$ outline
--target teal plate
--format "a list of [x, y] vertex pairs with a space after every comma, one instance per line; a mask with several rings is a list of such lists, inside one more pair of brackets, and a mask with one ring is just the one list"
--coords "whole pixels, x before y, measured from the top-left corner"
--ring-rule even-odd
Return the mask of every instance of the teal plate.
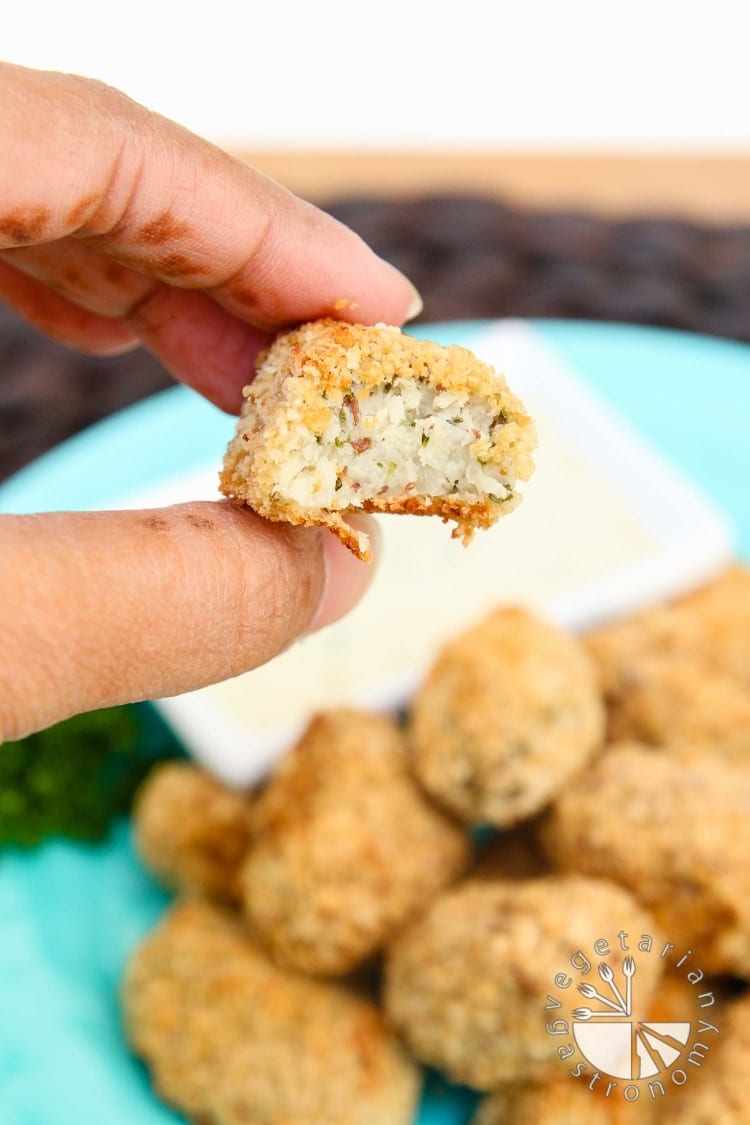
[[[31, 853], [6, 852], [0, 860], [0, 1122], [4, 1125], [165, 1125], [184, 1120], [155, 1100], [143, 1067], [129, 1055], [122, 1036], [117, 989], [129, 953], [162, 913], [167, 900], [141, 869], [132, 852], [128, 827], [122, 824], [105, 845], [93, 847], [55, 841]], [[547, 322], [533, 327], [553, 350], [688, 472], [732, 519], [743, 555], [750, 555], [750, 491], [747, 479], [750, 408], [750, 347], [683, 334], [630, 327]], [[0, 512], [100, 506], [208, 460], [228, 437], [232, 422], [190, 392], [178, 387], [98, 425], [50, 453], [0, 489]], [[474, 1096], [429, 1075], [418, 1119], [419, 1125], [460, 1125], [469, 1121], [475, 1104]], [[429, 335], [443, 342], [468, 342], [478, 325], [431, 326]]]

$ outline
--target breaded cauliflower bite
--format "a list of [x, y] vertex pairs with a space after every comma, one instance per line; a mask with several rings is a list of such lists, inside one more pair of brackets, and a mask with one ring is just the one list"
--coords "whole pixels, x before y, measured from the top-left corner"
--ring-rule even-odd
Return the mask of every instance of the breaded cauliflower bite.
[[370, 559], [369, 537], [343, 520], [344, 514], [359, 511], [438, 515], [457, 524], [453, 534], [468, 543], [475, 528], [487, 528], [518, 504], [517, 483], [530, 477], [535, 436], [533, 423], [502, 377], [462, 347], [446, 347], [413, 338], [390, 326], [365, 327], [325, 318], [280, 335], [260, 360], [255, 378], [244, 390], [245, 402], [235, 438], [230, 442], [221, 476], [221, 492], [271, 520], [330, 527], [360, 558]]
[[718, 763], [714, 754], [700, 751], [657, 754], [646, 748], [628, 744], [610, 748], [576, 783], [558, 796], [541, 830], [541, 840], [557, 868], [591, 876], [606, 875], [627, 887], [652, 911], [672, 942], [699, 951], [703, 971], [750, 976], [750, 766], [727, 760]]
[[257, 802], [254, 819], [256, 838], [242, 872], [243, 901], [248, 919], [276, 959], [299, 970], [322, 974], [344, 974], [377, 951], [414, 912], [424, 907], [438, 891], [467, 868], [471, 854], [464, 830], [431, 804], [412, 779], [403, 737], [394, 721], [378, 715], [342, 710], [318, 715], [297, 745], [282, 762]]
[[658, 1120], [653, 1104], [641, 1099], [635, 1103], [627, 1103], [592, 1092], [585, 1081], [564, 1077], [542, 1084], [524, 1084], [501, 1087], [483, 1100], [471, 1125], [632, 1125], [654, 1125]]
[[[696, 1095], [696, 1087], [712, 1081], [712, 1073], [720, 1080], [723, 1069], [719, 1061], [727, 1039], [726, 1030], [725, 988], [722, 982], [714, 980], [700, 987], [719, 995], [720, 1008], [698, 1010], [696, 1002], [696, 987], [677, 971], [668, 969], [660, 979], [648, 1011], [648, 1022], [686, 1022], [695, 1025], [696, 1013], [719, 1028], [719, 1040], [710, 1049], [699, 1070], [691, 1068], [689, 1083], [682, 1091], [674, 1085], [663, 1099], [652, 1100], [644, 1087], [638, 1102], [624, 1101], [619, 1088], [607, 1097], [608, 1079], [590, 1088], [591, 1071], [575, 1079], [561, 1066], [560, 1074], [544, 1083], [512, 1084], [501, 1086], [482, 1101], [472, 1125], [630, 1125], [646, 1125], [676, 1121], [707, 1125], [722, 1121], [739, 1121], [747, 1118], [692, 1117], [693, 1107], [702, 1104], [706, 1094]], [[750, 1048], [750, 1006], [741, 1001], [732, 1003], [729, 1010], [745, 1005], [745, 1052]], [[750, 1070], [750, 1054], [746, 1054], [742, 1064], [733, 1050], [737, 1070], [743, 1074]], [[750, 1101], [750, 1089], [746, 1089], [742, 1100], [743, 1112]], [[715, 1082], [711, 1101], [715, 1110], [717, 1103]], [[741, 1085], [748, 1086], [744, 1080], [735, 1087], [739, 1094]], [[730, 1030], [735, 1020], [729, 1019]]]
[[419, 1074], [372, 1004], [340, 987], [287, 974], [274, 966], [231, 918], [213, 906], [197, 900], [176, 905], [135, 954], [128, 969], [124, 990], [126, 1030], [134, 1051], [146, 1061], [159, 1094], [193, 1120], [219, 1125], [411, 1125], [420, 1083]]
[[466, 821], [506, 827], [537, 812], [596, 753], [604, 738], [604, 712], [590, 661], [576, 640], [518, 608], [498, 609], [443, 648], [414, 703], [411, 727], [414, 767], [420, 781], [438, 801]]
[[171, 762], [154, 769], [139, 792], [134, 810], [134, 824], [136, 848], [145, 865], [157, 879], [169, 888], [227, 903], [236, 902], [239, 896], [238, 873], [251, 841], [251, 797], [227, 788], [194, 765], [184, 762]]
[[670, 1094], [670, 1098], [658, 1120], [666, 1125], [744, 1125], [750, 1120], [750, 995], [746, 994], [728, 1004], [714, 1020], [720, 1033], [711, 1035], [710, 1050], [701, 1069], [684, 1087]]
[[674, 608], [685, 620], [693, 624], [704, 657], [715, 667], [750, 690], [750, 568], [736, 563], [727, 569], [719, 578], [677, 602]]
[[[613, 934], [609, 964], [618, 973], [625, 956], [613, 938], [621, 927], [634, 933], [656, 933], [654, 921], [626, 890], [606, 881], [576, 877], [553, 876], [525, 881], [470, 880], [436, 898], [426, 912], [398, 936], [387, 953], [385, 1003], [387, 1015], [419, 1059], [444, 1071], [450, 1078], [480, 1090], [490, 1090], [505, 1082], [539, 1081], [558, 1076], [561, 1066], [554, 1037], [545, 1032], [544, 1006], [555, 976], [570, 965], [570, 957], [604, 935]], [[653, 992], [660, 970], [658, 958], [643, 961], [640, 996], [645, 1006]]]
[[632, 739], [659, 746], [675, 743], [691, 744], [712, 749], [719, 753], [750, 762], [750, 692], [724, 673], [699, 663], [690, 656], [654, 657], [645, 659], [622, 678], [617, 696], [610, 703], [608, 719], [608, 737], [614, 741]]
[[597, 668], [603, 689], [608, 698], [616, 700], [622, 688], [644, 664], [654, 658], [692, 660], [707, 673], [726, 675], [746, 689], [750, 689], [750, 569], [735, 564], [718, 579], [676, 602], [635, 615], [623, 621], [592, 631], [584, 640]]

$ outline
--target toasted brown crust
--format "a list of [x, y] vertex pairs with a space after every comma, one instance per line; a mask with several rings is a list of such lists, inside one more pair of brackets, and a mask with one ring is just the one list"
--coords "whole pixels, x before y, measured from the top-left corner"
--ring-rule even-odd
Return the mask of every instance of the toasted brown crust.
[[[551, 876], [536, 879], [495, 881], [471, 879], [437, 897], [421, 917], [405, 929], [389, 948], [386, 969], [385, 1002], [387, 1014], [418, 1058], [445, 1071], [451, 1078], [480, 1090], [491, 1090], [503, 1082], [546, 1080], [560, 1075], [559, 1044], [545, 1030], [544, 1007], [551, 983], [571, 952], [591, 944], [591, 934], [600, 936], [620, 928], [637, 933], [655, 933], [653, 919], [626, 890], [605, 880]], [[640, 968], [643, 1006], [651, 997], [663, 964], [655, 957]], [[627, 954], [613, 947], [610, 959], [615, 970]]]
[[436, 515], [457, 525], [453, 536], [468, 542], [476, 528], [487, 528], [516, 506], [517, 496], [494, 498], [491, 494], [425, 495], [392, 494], [386, 497], [364, 490], [356, 503], [345, 502], [322, 505], [294, 501], [281, 495], [278, 485], [279, 467], [289, 460], [301, 424], [317, 441], [343, 405], [349, 403], [355, 413], [370, 394], [390, 380], [405, 379], [428, 383], [440, 391], [478, 398], [504, 423], [491, 437], [477, 433], [477, 449], [483, 461], [512, 480], [527, 480], [532, 471], [531, 453], [535, 443], [534, 427], [519, 401], [511, 394], [503, 378], [462, 347], [445, 347], [410, 337], [389, 326], [361, 326], [325, 318], [281, 335], [259, 360], [256, 378], [245, 390], [246, 402], [235, 439], [230, 444], [220, 476], [220, 490], [228, 497], [249, 506], [267, 519], [301, 525], [329, 527], [359, 558], [370, 559], [370, 547], [365, 534], [351, 528], [345, 521], [346, 512], [360, 511]]
[[134, 826], [136, 847], [144, 863], [159, 881], [173, 889], [227, 903], [236, 902], [239, 893], [238, 874], [250, 844], [252, 799], [223, 785], [198, 767], [187, 762], [171, 762], [155, 768], [139, 791], [134, 811]]
[[592, 668], [584, 650], [575, 639], [519, 608], [497, 609], [444, 647], [414, 701], [410, 731], [415, 771], [422, 784], [442, 804], [465, 821], [507, 827], [539, 811], [603, 743], [604, 715]]
[[257, 838], [242, 872], [245, 908], [252, 926], [276, 958], [299, 971], [340, 976], [377, 952], [413, 914], [425, 907], [437, 892], [462, 874], [469, 862], [470, 850], [465, 831], [429, 802], [411, 777], [403, 737], [394, 721], [383, 716], [340, 710], [316, 716], [296, 747], [284, 758], [254, 810]]
[[628, 743], [609, 748], [577, 781], [558, 796], [540, 830], [540, 840], [557, 869], [611, 878], [630, 889], [653, 913], [673, 943], [699, 951], [704, 972], [750, 975], [750, 870], [746, 859], [750, 850], [750, 766], [695, 749], [663, 753]]
[[280, 1125], [325, 1122], [334, 1125], [410, 1125], [420, 1082], [417, 1072], [373, 1005], [350, 990], [284, 973], [270, 963], [236, 922], [207, 903], [195, 902], [178, 903], [136, 952], [129, 966], [124, 988], [126, 1031], [134, 1050], [147, 1062], [160, 1095], [196, 1120], [218, 1125]]

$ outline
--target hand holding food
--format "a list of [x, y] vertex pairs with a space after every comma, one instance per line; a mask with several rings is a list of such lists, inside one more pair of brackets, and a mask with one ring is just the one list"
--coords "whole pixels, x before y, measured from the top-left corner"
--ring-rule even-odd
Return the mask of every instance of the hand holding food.
[[[226, 410], [237, 410], [257, 359], [280, 328], [302, 320], [353, 315], [364, 324], [386, 321], [397, 325], [420, 310], [419, 296], [405, 277], [369, 250], [351, 231], [226, 153], [99, 82], [0, 63], [0, 298], [52, 337], [74, 347], [104, 355], [145, 344], [174, 375]], [[0, 741], [17, 738], [82, 710], [174, 694], [238, 674], [271, 658], [301, 634], [335, 620], [358, 602], [370, 577], [328, 534], [265, 522], [224, 502], [140, 512], [3, 516], [0, 567]]]
[[517, 505], [516, 483], [530, 477], [535, 436], [532, 422], [501, 376], [465, 349], [416, 340], [387, 325], [367, 327], [326, 320], [306, 325], [278, 338], [261, 361], [255, 380], [245, 389], [246, 401], [235, 437], [228, 450], [221, 479], [222, 492], [245, 503], [271, 520], [329, 526], [360, 558], [371, 559], [369, 540], [344, 521], [343, 514], [359, 511], [438, 515], [457, 524], [453, 534], [468, 543], [475, 527], [488, 527]]

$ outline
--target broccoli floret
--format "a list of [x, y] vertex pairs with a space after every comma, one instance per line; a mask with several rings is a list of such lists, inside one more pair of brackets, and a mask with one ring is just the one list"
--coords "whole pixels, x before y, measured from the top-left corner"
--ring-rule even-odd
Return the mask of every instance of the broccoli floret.
[[83, 841], [96, 841], [105, 838], [112, 822], [129, 811], [136, 790], [155, 763], [165, 758], [182, 755], [181, 748], [167, 727], [147, 704], [102, 710], [78, 716], [19, 741], [0, 745], [0, 848], [10, 845], [30, 847], [50, 836], [64, 836]]

